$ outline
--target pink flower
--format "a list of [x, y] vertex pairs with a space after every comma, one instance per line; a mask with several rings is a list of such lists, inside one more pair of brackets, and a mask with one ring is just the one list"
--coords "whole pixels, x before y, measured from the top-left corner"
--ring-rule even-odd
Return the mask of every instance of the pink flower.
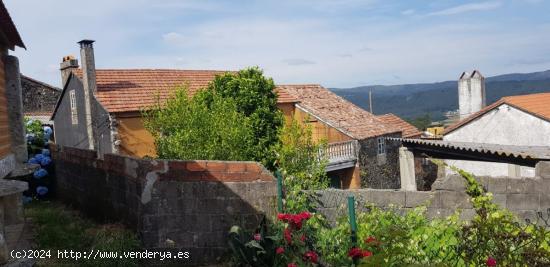
[[304, 259], [308, 260], [312, 263], [317, 263], [318, 261], [318, 256], [316, 252], [312, 251], [307, 251], [304, 255]]
[[290, 263], [286, 266], [289, 267], [298, 267], [296, 263]]
[[285, 251], [286, 250], [282, 247], [278, 247], [277, 249], [276, 247], [276, 254], [283, 254]]
[[488, 257], [486, 263], [487, 266], [496, 266], [497, 264], [496, 260], [494, 258], [490, 257]]
[[259, 241], [261, 240], [261, 234], [257, 233], [253, 235], [254, 240]]
[[291, 232], [289, 228], [285, 228], [283, 234], [285, 239], [289, 245], [292, 243], [292, 237]]

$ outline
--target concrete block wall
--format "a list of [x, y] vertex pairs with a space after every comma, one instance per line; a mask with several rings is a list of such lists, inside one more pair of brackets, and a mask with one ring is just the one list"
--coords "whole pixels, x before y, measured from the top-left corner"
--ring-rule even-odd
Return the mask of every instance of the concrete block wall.
[[[406, 191], [367, 189], [349, 190], [341, 190], [331, 189], [317, 192], [322, 204], [319, 209], [333, 222], [340, 216], [346, 215], [347, 196], [354, 195], [356, 200], [359, 204], [357, 208], [364, 211], [367, 204], [373, 204], [380, 207], [386, 208], [392, 205], [400, 209], [405, 210], [422, 205], [427, 205], [427, 216], [432, 217], [445, 217], [451, 215], [457, 210], [462, 210], [461, 218], [466, 220], [472, 218], [474, 214], [469, 196], [465, 192], [465, 180], [459, 176], [448, 176], [442, 179], [438, 179], [432, 186], [432, 191]], [[544, 218], [548, 220], [550, 205], [550, 162], [542, 162], [537, 167], [537, 178], [504, 178], [482, 177], [477, 179], [488, 191], [493, 193], [493, 201], [500, 206], [509, 210], [516, 214], [520, 220], [528, 220], [544, 225], [543, 221], [539, 219], [537, 213], [542, 212]]]
[[78, 208], [83, 212], [100, 220], [123, 222], [138, 232], [144, 247], [150, 250], [165, 250], [186, 251], [190, 253], [190, 259], [180, 263], [191, 265], [216, 264], [227, 252], [227, 234], [231, 226], [238, 225], [253, 231], [265, 216], [272, 218], [276, 211], [276, 180], [260, 163], [250, 162], [152, 160], [139, 159], [111, 154], [105, 154], [103, 159], [97, 159], [95, 151], [64, 147], [52, 148], [56, 166], [58, 198]]

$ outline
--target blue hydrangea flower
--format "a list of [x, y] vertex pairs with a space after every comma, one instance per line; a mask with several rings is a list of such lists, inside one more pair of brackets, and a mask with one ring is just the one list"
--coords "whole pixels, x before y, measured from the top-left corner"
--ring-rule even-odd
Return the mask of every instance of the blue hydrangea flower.
[[40, 179], [48, 175], [48, 173], [45, 169], [41, 168], [39, 170], [35, 171], [33, 175], [35, 179]]
[[48, 192], [48, 188], [44, 186], [38, 186], [36, 189], [36, 193], [41, 196], [43, 196], [47, 194]]
[[45, 167], [45, 166], [49, 165], [52, 161], [50, 157], [46, 156], [44, 156], [44, 157], [40, 162], [41, 166]]

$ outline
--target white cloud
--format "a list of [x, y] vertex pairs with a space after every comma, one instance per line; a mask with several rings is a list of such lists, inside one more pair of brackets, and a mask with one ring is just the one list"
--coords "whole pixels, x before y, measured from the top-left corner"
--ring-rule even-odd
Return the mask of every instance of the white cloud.
[[491, 2], [486, 2], [466, 4], [460, 5], [453, 7], [434, 12], [429, 13], [428, 15], [431, 16], [439, 16], [454, 15], [468, 12], [477, 11], [481, 11], [492, 10], [498, 8], [502, 5], [501, 2], [493, 1], [489, 1]]
[[311, 65], [316, 64], [316, 63], [310, 60], [299, 58], [293, 58], [291, 59], [287, 59], [283, 60], [283, 62], [291, 66], [309, 65]]
[[175, 32], [170, 32], [163, 35], [162, 36], [163, 41], [170, 44], [181, 44], [185, 42], [185, 39], [183, 35]]
[[415, 13], [416, 11], [413, 9], [409, 9], [402, 11], [401, 14], [404, 15], [411, 15]]

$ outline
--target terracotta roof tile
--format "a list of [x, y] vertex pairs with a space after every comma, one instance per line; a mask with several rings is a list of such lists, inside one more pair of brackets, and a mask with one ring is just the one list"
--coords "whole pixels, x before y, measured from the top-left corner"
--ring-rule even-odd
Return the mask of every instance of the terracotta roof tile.
[[387, 114], [376, 116], [381, 119], [385, 122], [394, 126], [402, 130], [402, 134], [403, 138], [407, 138], [420, 137], [422, 134], [422, 132], [418, 130], [415, 126], [409, 123], [397, 116], [391, 113]]
[[327, 89], [319, 85], [279, 85], [278, 88], [284, 90], [301, 102], [297, 106], [305, 110], [331, 126], [336, 128], [352, 138], [361, 140], [362, 139], [393, 133], [401, 132], [401, 130], [393, 126], [386, 123], [381, 119], [333, 93]]
[[[97, 90], [96, 97], [107, 110], [112, 113], [137, 111], [155, 104], [159, 101], [162, 103], [171, 96], [176, 86], [186, 84], [191, 95], [204, 88], [218, 75], [228, 72], [229, 71], [195, 70], [151, 69], [97, 69], [96, 74]], [[280, 101], [287, 103], [295, 102], [289, 94], [280, 93]], [[74, 71], [78, 77], [82, 78], [82, 70], [78, 69]]]
[[538, 93], [536, 94], [520, 95], [514, 96], [510, 96], [504, 97], [492, 104], [486, 107], [466, 118], [446, 128], [444, 132], [444, 135], [449, 133], [463, 126], [476, 119], [491, 110], [503, 104], [507, 104], [521, 110], [546, 120], [550, 121], [550, 93]]

